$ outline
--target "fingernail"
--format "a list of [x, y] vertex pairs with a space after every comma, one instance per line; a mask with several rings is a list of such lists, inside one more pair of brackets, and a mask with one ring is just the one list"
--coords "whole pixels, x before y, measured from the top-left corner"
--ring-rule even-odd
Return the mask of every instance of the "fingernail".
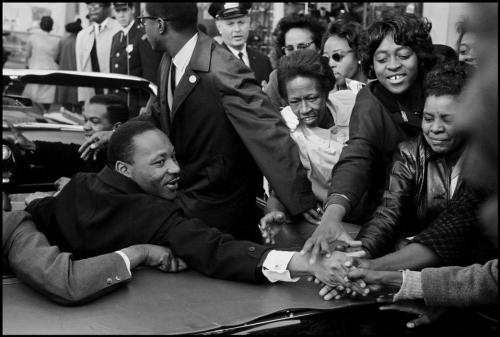
[[334, 299], [338, 300], [342, 297], [339, 295], [338, 295], [334, 297], [336, 298]]
[[408, 322], [410, 323], [407, 323], [407, 327], [410, 328], [414, 328], [415, 326], [416, 325], [412, 322]]
[[332, 256], [330, 255], [332, 254], [328, 253], [324, 256], [328, 258]]
[[360, 283], [360, 287], [365, 288], [366, 287], [366, 283], [362, 281]]

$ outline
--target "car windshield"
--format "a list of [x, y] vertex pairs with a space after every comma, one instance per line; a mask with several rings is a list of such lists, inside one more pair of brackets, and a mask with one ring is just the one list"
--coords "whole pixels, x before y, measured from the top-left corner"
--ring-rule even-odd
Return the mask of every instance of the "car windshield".
[[84, 125], [82, 112], [91, 97], [97, 94], [111, 94], [119, 96], [127, 105], [130, 110], [130, 117], [138, 115], [144, 108], [151, 93], [146, 80], [135, 77], [95, 73], [88, 76], [81, 76], [86, 73], [70, 72], [57, 72], [50, 74], [41, 74], [36, 71], [22, 70], [17, 75], [17, 71], [4, 72], [3, 81], [3, 121], [8, 121], [14, 124], [25, 123], [56, 123], [72, 125]]

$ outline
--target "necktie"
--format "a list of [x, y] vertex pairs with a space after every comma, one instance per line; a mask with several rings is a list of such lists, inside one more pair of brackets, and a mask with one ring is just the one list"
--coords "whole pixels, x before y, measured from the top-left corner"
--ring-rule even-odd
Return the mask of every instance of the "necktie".
[[238, 56], [240, 59], [241, 60], [244, 62], [243, 59], [243, 54], [244, 53], [240, 52], [239, 51]]
[[98, 24], [98, 31], [100, 34], [101, 30], [101, 26], [102, 25]]
[[124, 35], [123, 29], [121, 32], [120, 30], [120, 42], [122, 42]]
[[171, 66], [171, 85], [172, 97], [173, 95], [175, 90], [176, 84], [176, 68], [174, 63], [172, 61]]

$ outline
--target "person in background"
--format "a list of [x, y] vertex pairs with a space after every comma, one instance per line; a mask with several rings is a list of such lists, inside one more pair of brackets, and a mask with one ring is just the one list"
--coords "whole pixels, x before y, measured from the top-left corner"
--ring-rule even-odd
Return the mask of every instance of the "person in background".
[[[110, 60], [110, 72], [142, 77], [146, 73], [153, 73], [156, 80], [158, 67], [161, 59], [161, 54], [152, 51], [151, 47], [147, 41], [140, 43], [145, 35], [144, 27], [140, 23], [135, 21], [135, 11], [133, 2], [114, 2], [112, 7], [117, 21], [121, 25], [122, 29], [113, 36], [111, 47]], [[137, 90], [126, 90], [115, 89], [114, 94], [119, 95], [126, 103], [129, 108], [131, 118], [138, 115], [141, 107], [145, 106], [149, 97], [147, 94]], [[150, 68], [150, 70], [144, 69], [145, 68]]]
[[[65, 29], [68, 34], [60, 41], [60, 52], [58, 57], [60, 70], [68, 70], [73, 71], [77, 70], [76, 63], [76, 54], [75, 50], [76, 46], [76, 37], [78, 32], [82, 30], [81, 21], [82, 20], [78, 19], [76, 21], [66, 24]], [[56, 102], [61, 103], [64, 108], [69, 111], [81, 113], [78, 103], [77, 91], [77, 87], [73, 87], [65, 85], [63, 86], [57, 86], [56, 97], [57, 95]]]
[[[26, 64], [28, 69], [47, 70], [55, 70], [59, 68], [56, 60], [59, 54], [60, 42], [60, 38], [55, 36], [50, 35], [54, 24], [53, 19], [49, 16], [43, 16], [40, 21], [40, 25], [41, 31], [31, 34], [28, 39], [26, 46], [27, 54]], [[49, 111], [51, 104], [55, 102], [56, 86], [52, 85], [32, 84], [27, 84], [23, 91], [23, 96], [30, 98], [33, 103], [33, 107], [41, 114]]]
[[421, 134], [421, 118], [425, 100], [423, 94], [422, 82], [425, 74], [433, 67], [436, 58], [432, 55], [433, 47], [430, 35], [431, 25], [425, 18], [421, 19], [411, 14], [398, 14], [374, 23], [362, 34], [361, 46], [362, 64], [367, 74], [378, 79], [369, 83], [358, 93], [352, 113], [349, 128], [349, 140], [332, 172], [332, 180], [320, 224], [304, 245], [303, 252], [312, 251], [314, 259], [324, 251], [328, 251], [328, 242], [338, 239], [348, 241], [353, 240], [342, 227], [341, 220], [360, 224], [368, 219], [377, 205], [386, 176], [386, 170], [399, 143]]
[[250, 30], [251, 20], [249, 13], [251, 9], [252, 3], [212, 3], [208, 10], [209, 14], [213, 16], [218, 30], [221, 36], [223, 41], [222, 45], [228, 49], [233, 54], [244, 62], [246, 66], [253, 70], [256, 79], [261, 85], [263, 81], [268, 82], [270, 74], [272, 70], [270, 62], [268, 57], [258, 51], [247, 46], [247, 42]]
[[[310, 49], [315, 50], [319, 53], [321, 46], [321, 40], [324, 30], [322, 25], [315, 19], [309, 16], [302, 16], [295, 15], [284, 17], [279, 21], [276, 28], [277, 32], [277, 47], [281, 50], [284, 55], [288, 55], [297, 50], [304, 49]], [[264, 88], [264, 91], [267, 95], [274, 106], [279, 109], [288, 105], [286, 99], [280, 96], [277, 74], [277, 68], [271, 72], [269, 82]]]
[[456, 49], [458, 53], [459, 61], [467, 63], [477, 67], [476, 52], [474, 46], [475, 42], [477, 38], [476, 34], [470, 32], [468, 28], [468, 24], [466, 19], [458, 22], [456, 26], [458, 36], [456, 44]]
[[[89, 3], [87, 5], [89, 12], [90, 25], [81, 30], [77, 35], [75, 49], [77, 71], [110, 73], [110, 55], [113, 36], [121, 29], [120, 25], [115, 19], [111, 18], [111, 3]], [[78, 100], [87, 103], [90, 98], [97, 94], [104, 94], [104, 88], [98, 87], [94, 88], [78, 87]]]
[[2, 192], [3, 205], [2, 218], [2, 274], [6, 275], [11, 272], [20, 280], [57, 303], [65, 305], [80, 305], [98, 298], [114, 290], [132, 278], [131, 270], [140, 265], [154, 267], [165, 272], [176, 272], [188, 268], [182, 260], [174, 257], [170, 249], [165, 247], [148, 244], [133, 245], [113, 252], [78, 260], [74, 259], [72, 253], [62, 251], [56, 246], [50, 243], [45, 235], [38, 230], [30, 214], [24, 211], [10, 211], [9, 198]]
[[359, 43], [359, 35], [362, 30], [362, 26], [356, 22], [349, 22], [339, 21], [331, 24], [323, 38], [322, 49], [322, 54], [327, 57], [336, 79], [335, 89], [340, 90], [351, 89], [357, 94], [367, 82], [367, 77], [364, 73], [358, 53]]
[[[47, 166], [51, 179], [58, 179], [56, 185], [60, 190], [70, 178], [77, 172], [98, 172], [105, 166], [106, 155], [104, 151], [96, 153], [94, 157], [90, 158], [82, 159], [78, 151], [80, 145], [72, 143], [68, 144], [60, 142], [59, 143], [40, 141], [32, 141], [28, 139], [16, 128], [12, 124], [10, 126], [14, 139], [14, 144], [21, 152], [20, 161], [32, 165], [42, 165]], [[90, 99], [89, 103], [85, 108], [83, 112], [84, 124], [83, 128], [85, 137], [87, 139], [99, 131], [108, 130], [112, 130], [128, 120], [129, 116], [128, 108], [121, 98], [115, 95], [96, 95]], [[60, 163], [63, 157], [65, 163]]]
[[[214, 17], [218, 31], [221, 35], [223, 41], [222, 45], [254, 72], [255, 79], [262, 85], [268, 82], [270, 74], [272, 70], [269, 58], [265, 55], [254, 49], [247, 46], [247, 42], [250, 30], [251, 20], [249, 13], [251, 9], [252, 3], [212, 3], [207, 11]], [[256, 190], [256, 197], [266, 199], [263, 186], [264, 182], [262, 173], [257, 169], [255, 179], [257, 183]]]

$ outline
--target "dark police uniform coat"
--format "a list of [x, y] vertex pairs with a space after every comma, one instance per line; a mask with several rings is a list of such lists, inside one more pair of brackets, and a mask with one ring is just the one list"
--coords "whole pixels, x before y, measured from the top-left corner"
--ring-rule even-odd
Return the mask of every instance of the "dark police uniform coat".
[[[110, 71], [113, 73], [127, 74], [144, 78], [156, 83], [158, 69], [162, 54], [153, 51], [149, 43], [146, 39], [145, 31], [143, 26], [134, 22], [126, 37], [121, 30], [113, 36], [110, 60]], [[117, 89], [112, 92], [117, 94], [123, 98], [129, 107], [131, 117], [138, 115], [140, 107], [146, 105], [148, 97], [138, 92], [127, 93]]]
[[[269, 81], [269, 76], [273, 69], [272, 68], [269, 58], [265, 55], [258, 51], [250, 47], [246, 46], [246, 49], [248, 56], [251, 70], [254, 71], [255, 77], [259, 84], [264, 80], [267, 82]], [[222, 43], [223, 46], [230, 51], [225, 43]]]
[[176, 87], [173, 100], [173, 120], [170, 119], [170, 112], [167, 102], [167, 81], [171, 58], [165, 52], [160, 67], [159, 98], [153, 98], [148, 105], [147, 112], [138, 118], [152, 121], [167, 134], [175, 147], [176, 157], [182, 170], [179, 183], [181, 204], [187, 216], [200, 218], [208, 224], [241, 238], [257, 239], [260, 235], [257, 225], [257, 213], [255, 205], [255, 171], [257, 165], [268, 179], [273, 188], [290, 213], [296, 215], [315, 206], [315, 200], [305, 170], [300, 162], [298, 150], [277, 110], [273, 108], [250, 69], [226, 49], [205, 34], [199, 32], [198, 39], [191, 59], [183, 76]]

